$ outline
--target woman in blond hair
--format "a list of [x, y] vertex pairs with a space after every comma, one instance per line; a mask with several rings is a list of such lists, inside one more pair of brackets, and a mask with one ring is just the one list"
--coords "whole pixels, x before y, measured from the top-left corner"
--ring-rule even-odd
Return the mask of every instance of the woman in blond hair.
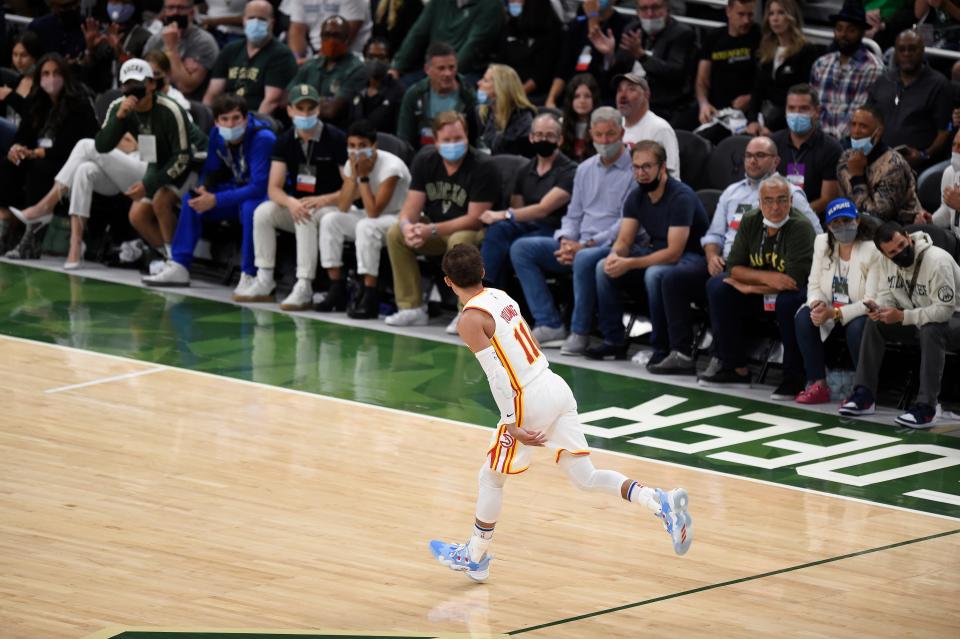
[[500, 154], [513, 154], [532, 157], [533, 153], [529, 137], [532, 122], [537, 113], [536, 108], [527, 97], [520, 79], [515, 70], [508, 66], [499, 64], [490, 64], [483, 77], [477, 82], [478, 118], [480, 125], [480, 135], [478, 144], [493, 155]]
[[803, 35], [803, 20], [795, 0], [770, 0], [765, 7], [762, 25], [762, 38], [758, 54], [759, 69], [747, 114], [748, 124], [747, 133], [767, 135], [786, 127], [785, 110], [787, 92], [792, 85], [809, 82], [811, 68], [817, 57], [817, 50]]

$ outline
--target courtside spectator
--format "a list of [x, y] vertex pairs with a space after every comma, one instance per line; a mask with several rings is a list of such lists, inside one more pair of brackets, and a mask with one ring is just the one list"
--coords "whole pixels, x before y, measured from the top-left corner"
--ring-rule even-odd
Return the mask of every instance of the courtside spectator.
[[[758, 53], [759, 68], [746, 115], [749, 123], [747, 133], [768, 135], [787, 126], [785, 115], [788, 89], [799, 83], [805, 83], [809, 80], [811, 68], [816, 59], [816, 50], [812, 44], [807, 42], [803, 33], [803, 19], [795, 0], [772, 0], [765, 5], [762, 26], [762, 37]], [[763, 118], [762, 127], [759, 120], [762, 114]]]
[[919, 387], [916, 403], [895, 419], [897, 424], [914, 428], [930, 428], [937, 419], [938, 398], [943, 378], [946, 351], [960, 349], [960, 267], [949, 254], [932, 244], [929, 235], [921, 231], [908, 234], [897, 222], [887, 222], [877, 229], [874, 240], [883, 257], [878, 261], [875, 275], [878, 279], [876, 299], [869, 304], [870, 310], [861, 345], [853, 392], [841, 406], [839, 412], [844, 415], [859, 416], [873, 414], [875, 401], [886, 344], [890, 341], [909, 344], [919, 344], [920, 356]]
[[430, 0], [405, 37], [393, 60], [392, 68], [396, 74], [401, 75], [416, 71], [420, 61], [431, 43], [444, 42], [454, 48], [461, 72], [475, 78], [481, 74], [489, 61], [496, 46], [503, 21], [504, 8], [501, 0]]
[[951, 231], [960, 241], [960, 131], [954, 136], [950, 165], [946, 167], [941, 179], [941, 193], [942, 199], [941, 204], [932, 216], [932, 224]]
[[561, 151], [576, 162], [582, 162], [596, 153], [590, 133], [590, 117], [593, 111], [601, 106], [600, 91], [596, 79], [586, 72], [572, 77], [566, 89], [563, 104], [563, 141], [561, 145]]
[[370, 37], [372, 26], [370, 0], [339, 0], [335, 3], [324, 0], [286, 0], [281, 7], [286, 10], [290, 20], [287, 42], [299, 61], [305, 61], [311, 57], [311, 52], [321, 52], [324, 38], [321, 31], [321, 25], [330, 17], [338, 15], [345, 20], [347, 29], [346, 42], [349, 50], [358, 56], [362, 54], [364, 46]]
[[665, 149], [667, 170], [672, 178], [680, 179], [679, 148], [676, 134], [668, 122], [650, 109], [651, 91], [645, 79], [634, 73], [616, 76], [613, 80], [616, 86], [616, 105], [619, 112], [623, 115], [624, 143], [631, 147], [642, 141], [655, 141]]
[[243, 19], [244, 37], [232, 41], [222, 48], [211, 71], [211, 79], [204, 98], [204, 103], [211, 107], [217, 97], [225, 93], [237, 95], [246, 99], [247, 110], [269, 115], [285, 104], [286, 89], [297, 72], [296, 62], [288, 47], [273, 37], [274, 18], [272, 5], [265, 0], [253, 0], [244, 6]]
[[205, 89], [208, 73], [215, 63], [219, 50], [216, 40], [210, 33], [194, 24], [195, 4], [194, 0], [164, 0], [162, 15], [164, 26], [161, 32], [151, 37], [144, 46], [144, 53], [161, 49], [169, 59], [171, 67], [169, 81], [190, 99], [201, 100]]
[[324, 215], [335, 213], [342, 183], [340, 168], [347, 160], [346, 137], [342, 131], [320, 119], [322, 98], [313, 85], [301, 84], [291, 88], [287, 112], [293, 124], [276, 142], [271, 160], [268, 185], [268, 200], [257, 207], [254, 213], [254, 247], [257, 276], [251, 285], [233, 299], [244, 302], [272, 302], [275, 288], [276, 229], [294, 233], [296, 240], [296, 285], [279, 306], [285, 310], [305, 310], [313, 306], [313, 280], [315, 276], [318, 256], [319, 222]]
[[926, 219], [917, 196], [915, 178], [910, 166], [901, 154], [883, 142], [884, 120], [874, 107], [864, 105], [854, 111], [850, 126], [850, 149], [844, 151], [838, 164], [837, 175], [842, 196], [851, 199], [862, 214], [867, 214], [883, 221], [896, 220], [902, 224], [923, 223]]
[[484, 212], [479, 220], [488, 225], [480, 248], [485, 268], [485, 279], [497, 288], [506, 288], [505, 270], [508, 266], [511, 244], [519, 238], [530, 236], [551, 236], [558, 228], [570, 200], [577, 164], [558, 150], [562, 137], [560, 121], [551, 113], [543, 113], [533, 120], [529, 140], [535, 156], [519, 174], [510, 201], [510, 207], [505, 210]]
[[364, 51], [364, 65], [368, 85], [353, 98], [349, 111], [349, 121], [354, 122], [361, 120], [367, 120], [379, 132], [395, 134], [397, 129], [397, 121], [405, 89], [399, 81], [388, 73], [390, 62], [390, 49], [385, 39], [373, 38], [368, 41]]
[[[597, 154], [580, 164], [575, 175], [570, 204], [558, 230], [550, 237], [523, 237], [515, 241], [510, 249], [511, 261], [522, 286], [527, 303], [535, 319], [534, 336], [543, 347], [561, 346], [561, 354], [582, 355], [588, 346], [596, 304], [596, 264], [608, 254], [618, 231], [624, 203], [630, 191], [636, 187], [632, 173], [629, 153], [622, 141], [623, 133], [620, 112], [610, 107], [600, 107], [591, 115], [591, 133]], [[573, 274], [574, 307], [569, 336], [546, 282], [546, 274]]]
[[241, 262], [241, 278], [233, 294], [240, 295], [254, 283], [253, 215], [256, 208], [266, 197], [270, 159], [276, 137], [267, 124], [249, 114], [245, 97], [224, 93], [213, 101], [213, 110], [216, 126], [210, 131], [207, 156], [196, 189], [184, 195], [172, 244], [172, 255], [161, 272], [142, 278], [145, 285], [158, 287], [188, 286], [190, 282], [189, 270], [204, 222], [239, 221], [242, 227]]
[[52, 219], [52, 210], [39, 210], [34, 207], [21, 212], [19, 208], [42, 198], [48, 191], [56, 175], [62, 167], [73, 148], [80, 139], [92, 136], [98, 128], [92, 105], [85, 90], [75, 79], [65, 59], [57, 52], [43, 55], [34, 67], [32, 88], [25, 98], [7, 88], [2, 90], [6, 95], [4, 101], [20, 115], [20, 122], [11, 147], [0, 163], [0, 219], [6, 220], [9, 234], [11, 213], [26, 225], [20, 244], [6, 253], [6, 257], [20, 259], [39, 258], [39, 244], [35, 231]]
[[815, 239], [812, 265], [807, 284], [807, 301], [795, 315], [795, 329], [806, 372], [807, 387], [795, 397], [800, 404], [821, 404], [831, 401], [825, 365], [825, 343], [842, 337], [850, 354], [853, 365], [857, 363], [868, 310], [864, 303], [864, 299], [873, 299], [876, 294], [876, 278], [869, 278], [870, 269], [876, 268], [880, 255], [872, 240], [870, 225], [863, 223], [853, 202], [843, 197], [830, 202], [826, 210], [825, 221], [827, 232], [819, 235]]
[[946, 77], [929, 66], [924, 59], [925, 50], [922, 38], [914, 30], [906, 30], [896, 38], [893, 69], [879, 78], [870, 90], [867, 102], [879, 111], [884, 121], [883, 142], [897, 149], [914, 170], [920, 170], [941, 159], [950, 142], [949, 128], [954, 97], [954, 91]]
[[442, 42], [434, 42], [426, 51], [424, 70], [427, 77], [412, 85], [404, 94], [397, 123], [397, 136], [411, 144], [415, 149], [428, 144], [433, 144], [433, 122], [440, 113], [453, 111], [467, 115], [467, 138], [472, 141], [477, 137], [476, 126], [472, 125], [477, 101], [473, 90], [458, 73], [458, 60], [456, 51], [449, 45]]
[[366, 84], [364, 67], [359, 58], [350, 52], [348, 42], [349, 27], [341, 16], [334, 15], [326, 19], [321, 26], [322, 43], [319, 54], [301, 65], [290, 85], [309, 84], [315, 88], [320, 96], [320, 119], [342, 127], [345, 123], [349, 108], [354, 96], [361, 92]]
[[863, 6], [859, 0], [846, 0], [840, 12], [830, 16], [834, 26], [834, 41], [836, 49], [819, 57], [811, 70], [810, 86], [818, 93], [821, 109], [821, 125], [826, 133], [839, 140], [848, 134], [852, 115], [856, 108], [865, 103], [870, 89], [883, 72], [884, 68], [883, 62], [862, 43], [864, 32], [868, 27]]
[[504, 154], [522, 155], [528, 157], [533, 155], [529, 140], [530, 128], [537, 111], [524, 92], [519, 76], [512, 68], [499, 64], [491, 64], [477, 84], [477, 119], [480, 129], [478, 144], [481, 149], [488, 151], [491, 155]]
[[[656, 142], [647, 140], [638, 143], [632, 150], [632, 168], [638, 187], [627, 197], [618, 236], [609, 254], [595, 269], [600, 329], [603, 335], [603, 344], [587, 349], [585, 355], [590, 359], [627, 358], [627, 344], [623, 321], [624, 312], [622, 296], [625, 291], [646, 296], [652, 328], [650, 339], [653, 352], [647, 366], [649, 371], [660, 374], [692, 374], [696, 372], [692, 358], [693, 334], [689, 303], [672, 293], [683, 287], [703, 287], [708, 275], [705, 258], [699, 239], [706, 231], [709, 221], [702, 204], [693, 189], [669, 176], [666, 168], [667, 156], [663, 147]], [[680, 304], [671, 303], [680, 298]]]
[[[466, 118], [458, 112], [443, 112], [434, 120], [433, 133], [436, 140], [436, 149], [419, 154], [411, 170], [411, 185], [399, 217], [399, 223], [390, 228], [387, 237], [387, 246], [393, 271], [395, 295], [398, 311], [386, 318], [386, 323], [393, 326], [425, 325], [429, 319], [424, 301], [417, 255], [441, 256], [452, 247], [462, 243], [479, 244], [482, 236], [480, 216], [500, 199], [500, 179], [493, 163], [468, 145]], [[457, 316], [447, 327], [447, 332], [456, 332]]]
[[[361, 120], [353, 123], [347, 133], [348, 162], [343, 166], [344, 181], [337, 205], [339, 211], [324, 216], [320, 223], [320, 252], [321, 266], [326, 269], [331, 283], [327, 296], [315, 309], [322, 312], [347, 310], [347, 289], [343, 265], [343, 247], [346, 240], [355, 241], [358, 274], [363, 278], [363, 292], [352, 308], [348, 309], [351, 317], [372, 319], [378, 317], [379, 303], [377, 288], [381, 251], [384, 247], [387, 233], [394, 224], [406, 198], [411, 182], [410, 171], [399, 157], [377, 147], [377, 131], [370, 123]], [[356, 200], [361, 200], [362, 208], [354, 206]]]
[[706, 286], [711, 324], [720, 362], [720, 371], [700, 376], [700, 384], [704, 386], [730, 388], [749, 387], [752, 378], [747, 366], [749, 321], [768, 314], [776, 320], [783, 349], [783, 380], [770, 397], [776, 400], [793, 400], [805, 388], [803, 362], [796, 337], [794, 316], [806, 299], [806, 285], [809, 277], [815, 236], [813, 227], [791, 204], [790, 185], [782, 176], [772, 175], [760, 184], [760, 208], [744, 215], [727, 260], [728, 271], [711, 277]]
[[790, 182], [804, 191], [812, 209], [820, 216], [828, 203], [840, 195], [836, 173], [837, 165], [843, 150], [839, 142], [825, 133], [820, 125], [820, 106], [816, 92], [807, 84], [799, 84], [790, 88], [786, 98], [786, 129], [777, 132], [770, 138], [775, 142], [780, 160], [778, 171]]

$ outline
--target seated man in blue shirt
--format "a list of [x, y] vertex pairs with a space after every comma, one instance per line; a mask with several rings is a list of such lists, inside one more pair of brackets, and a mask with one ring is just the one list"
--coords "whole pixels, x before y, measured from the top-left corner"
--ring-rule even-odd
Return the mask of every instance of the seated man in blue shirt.
[[160, 273], [142, 278], [145, 285], [157, 287], [190, 286], [189, 270], [204, 221], [211, 222], [226, 220], [240, 221], [243, 230], [241, 276], [235, 294], [253, 283], [255, 274], [253, 243], [253, 213], [257, 206], [266, 199], [270, 160], [276, 137], [267, 124], [249, 115], [246, 100], [233, 94], [223, 94], [215, 99], [212, 109], [216, 125], [210, 132], [209, 151], [201, 173], [199, 188], [183, 196], [182, 208], [173, 239], [171, 258]]
[[[695, 368], [691, 356], [693, 336], [688, 303], [684, 296], [675, 294], [689, 287], [702, 287], [707, 279], [706, 260], [699, 240], [709, 225], [707, 213], [693, 189], [667, 174], [665, 148], [655, 141], [643, 140], [632, 149], [632, 166], [638, 186], [627, 198], [618, 237], [606, 259], [596, 265], [596, 279], [600, 329], [604, 337], [604, 343], [587, 350], [586, 357], [594, 359], [625, 358], [627, 351], [621, 295], [623, 288], [636, 289], [642, 281], [647, 296], [652, 327], [651, 343], [654, 351], [646, 367], [655, 374], [694, 374]], [[649, 234], [649, 245], [638, 246], [638, 233]]]
[[[552, 237], [521, 237], [510, 248], [511, 260], [536, 323], [532, 332], [542, 347], [561, 346], [561, 354], [580, 355], [587, 349], [596, 301], [595, 268], [597, 263], [609, 253], [609, 248], [618, 231], [624, 202], [628, 194], [635, 186], [631, 170], [630, 158], [623, 141], [622, 115], [612, 107], [600, 107], [591, 114], [590, 132], [597, 154], [580, 164], [575, 174], [570, 204], [559, 229]], [[545, 273], [568, 273], [573, 271], [574, 308], [569, 337], [545, 280]]]

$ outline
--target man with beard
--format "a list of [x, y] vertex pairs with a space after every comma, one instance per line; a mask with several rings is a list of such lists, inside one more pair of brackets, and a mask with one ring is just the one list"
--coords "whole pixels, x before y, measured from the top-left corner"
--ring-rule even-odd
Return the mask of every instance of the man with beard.
[[882, 60], [866, 49], [862, 42], [865, 30], [869, 28], [863, 6], [859, 0], [847, 0], [839, 14], [833, 15], [836, 50], [826, 54], [817, 59], [811, 71], [811, 86], [817, 91], [822, 108], [821, 124], [824, 131], [838, 139], [845, 137], [849, 131], [850, 119], [854, 110], [867, 101], [868, 92], [883, 72], [884, 66]]

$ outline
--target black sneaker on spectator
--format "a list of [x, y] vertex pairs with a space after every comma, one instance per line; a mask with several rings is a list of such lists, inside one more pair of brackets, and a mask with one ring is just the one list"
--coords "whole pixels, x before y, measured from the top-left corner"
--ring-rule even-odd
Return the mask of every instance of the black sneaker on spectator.
[[937, 412], [936, 407], [932, 407], [926, 404], [921, 404], [917, 403], [910, 406], [906, 412], [898, 416], [895, 420], [897, 424], [911, 428], [918, 429], [928, 429], [935, 425], [937, 420]]
[[733, 369], [721, 368], [718, 372], [710, 376], [705, 375], [701, 375], [698, 380], [698, 384], [705, 387], [728, 388], [751, 388], [752, 376], [750, 372], [743, 374], [738, 373]]
[[856, 416], [871, 415], [875, 413], [875, 402], [873, 394], [870, 390], [863, 386], [858, 385], [854, 389], [850, 396], [842, 403], [838, 411], [840, 415], [851, 416]]
[[658, 362], [654, 362], [652, 357], [647, 366], [647, 370], [653, 374], [672, 375], [688, 375], [695, 374], [696, 370], [693, 361], [691, 357], [677, 351], [672, 351]]
[[596, 360], [605, 360], [609, 359], [618, 360], [623, 360], [627, 358], [628, 347], [627, 343], [619, 344], [613, 344], [604, 342], [599, 345], [588, 348], [584, 351], [585, 358]]
[[379, 315], [379, 296], [375, 287], [365, 287], [361, 297], [354, 306], [348, 308], [347, 313], [350, 318], [357, 319], [376, 319]]
[[771, 399], [781, 401], [793, 401], [799, 393], [805, 390], [805, 381], [797, 378], [788, 376], [781, 383], [771, 394]]

